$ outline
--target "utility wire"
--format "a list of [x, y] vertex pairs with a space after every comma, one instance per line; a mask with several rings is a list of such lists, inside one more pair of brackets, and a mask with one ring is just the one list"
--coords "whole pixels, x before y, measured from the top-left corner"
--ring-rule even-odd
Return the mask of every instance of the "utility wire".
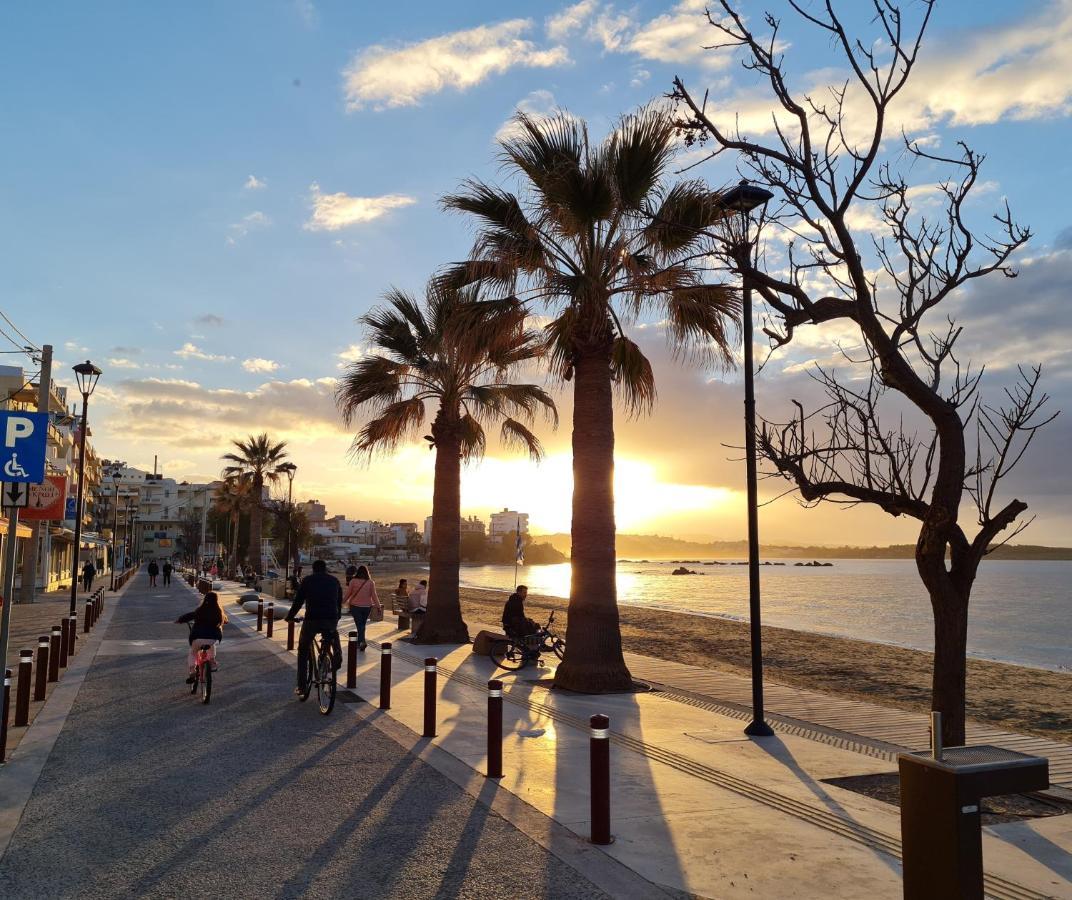
[[2, 310], [0, 310], [0, 315], [8, 324], [27, 344], [31, 349], [41, 352], [42, 348], [35, 344], [24, 334], [14, 324]]

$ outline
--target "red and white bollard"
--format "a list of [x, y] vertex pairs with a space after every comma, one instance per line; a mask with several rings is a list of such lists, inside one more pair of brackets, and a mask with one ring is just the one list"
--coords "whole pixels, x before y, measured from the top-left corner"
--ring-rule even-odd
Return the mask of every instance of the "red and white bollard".
[[390, 642], [384, 642], [380, 644], [381, 650], [380, 693], [379, 706], [380, 710], [389, 710], [391, 706], [392, 662], [392, 646]]
[[57, 625], [51, 629], [49, 641], [48, 672], [48, 682], [58, 682], [60, 661], [61, 637], [61, 626]]
[[37, 668], [34, 692], [34, 701], [43, 701], [46, 695], [49, 666], [49, 636], [45, 635], [39, 637], [38, 649], [36, 662]]
[[92, 600], [88, 599], [85, 601], [84, 608], [83, 633], [89, 633], [93, 623], [93, 605]]
[[264, 602], [262, 598], [258, 598], [257, 605], [257, 620], [256, 629], [259, 633], [263, 630], [264, 616]]
[[610, 760], [609, 719], [606, 715], [598, 714], [590, 717], [590, 791], [591, 813], [591, 843], [599, 845], [609, 845], [613, 840], [610, 831]]
[[267, 605], [266, 614], [267, 625], [266, 626], [266, 638], [273, 638], [274, 626], [274, 602], [269, 601]]
[[71, 659], [75, 655], [77, 638], [78, 624], [76, 614], [70, 614], [69, 617], [68, 639], [69, 643], [68, 648], [68, 655]]
[[292, 618], [287, 621], [287, 625], [288, 623], [286, 649], [289, 651], [294, 649], [295, 643], [295, 624]]
[[431, 657], [425, 659], [424, 672], [424, 721], [423, 736], [430, 738], [436, 736], [436, 718], [437, 658]]
[[503, 723], [503, 685], [501, 680], [489, 680], [488, 685], [488, 723], [487, 746], [487, 778], [503, 778], [502, 763]]
[[24, 726], [28, 724], [28, 718], [30, 701], [33, 659], [33, 650], [21, 650], [18, 668], [18, 677], [14, 725], [19, 726]]
[[60, 628], [60, 642], [58, 660], [59, 668], [66, 668], [68, 664], [69, 642], [69, 635], [70, 623], [69, 618], [65, 617], [61, 619]]
[[10, 669], [5, 669], [4, 674], [2, 704], [0, 709], [0, 741], [0, 763], [6, 762], [6, 748], [8, 728], [8, 721], [10, 709], [10, 691], [12, 674]]
[[348, 650], [346, 687], [350, 689], [356, 688], [356, 673], [357, 655], [358, 651], [357, 646], [357, 639], [358, 635], [356, 631], [349, 631], [347, 638], [347, 652]]

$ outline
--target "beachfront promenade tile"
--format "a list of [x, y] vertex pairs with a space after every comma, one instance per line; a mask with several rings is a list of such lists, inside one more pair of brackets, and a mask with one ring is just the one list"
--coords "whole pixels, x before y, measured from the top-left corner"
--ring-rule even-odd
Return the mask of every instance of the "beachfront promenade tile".
[[[617, 842], [605, 851], [649, 879], [674, 889], [706, 896], [896, 897], [900, 896], [899, 821], [896, 808], [824, 783], [820, 779], [892, 770], [888, 761], [788, 733], [759, 741], [741, 739], [741, 720], [652, 694], [588, 697], [551, 692], [535, 683], [537, 672], [526, 670], [502, 678], [507, 685], [504, 715], [506, 777], [498, 785], [583, 836], [588, 832], [588, 715], [601, 711], [611, 716], [613, 776], [612, 826]], [[468, 648], [412, 646], [389, 622], [371, 626], [370, 652], [359, 656], [356, 694], [375, 705], [379, 683], [379, 654], [373, 651], [378, 640], [394, 641], [394, 681], [391, 716], [419, 735], [422, 723], [423, 679], [421, 662], [426, 655], [440, 656], [437, 745], [479, 772], [485, 763], [486, 680], [494, 674], [490, 661], [473, 657]], [[1072, 896], [1072, 836], [1053, 819], [985, 829], [987, 871], [1031, 888], [1024, 896]], [[242, 614], [244, 627], [250, 628], [253, 617]]]

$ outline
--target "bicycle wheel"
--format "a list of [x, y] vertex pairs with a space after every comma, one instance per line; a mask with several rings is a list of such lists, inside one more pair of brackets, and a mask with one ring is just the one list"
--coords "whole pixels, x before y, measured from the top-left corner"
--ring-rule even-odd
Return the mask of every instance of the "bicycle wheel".
[[299, 697], [302, 702], [307, 700], [311, 692], [315, 675], [314, 664], [311, 653], [306, 662], [305, 670], [303, 674], [302, 683], [302, 689]]
[[202, 673], [200, 678], [201, 686], [201, 698], [203, 704], [208, 704], [210, 701], [212, 686], [212, 662], [205, 660], [199, 667]]
[[331, 713], [335, 702], [337, 685], [335, 671], [331, 652], [329, 650], [321, 653], [318, 662], [319, 671], [317, 681], [317, 689], [319, 705], [319, 710], [322, 715], [327, 715]]
[[560, 660], [564, 659], [565, 647], [565, 641], [560, 638], [554, 638], [552, 642], [552, 646], [551, 648], [556, 657]]
[[493, 644], [490, 655], [498, 667], [509, 670], [516, 670], [521, 668], [525, 663], [523, 650], [511, 642], [499, 641]]
[[191, 685], [191, 695], [196, 694], [199, 688], [200, 680], [200, 666], [195, 666], [194, 675], [194, 679]]

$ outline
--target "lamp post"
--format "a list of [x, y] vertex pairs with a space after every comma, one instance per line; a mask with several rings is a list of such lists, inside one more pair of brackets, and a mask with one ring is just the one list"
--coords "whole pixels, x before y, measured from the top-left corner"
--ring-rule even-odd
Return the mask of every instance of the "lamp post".
[[289, 584], [291, 556], [291, 543], [293, 527], [293, 513], [292, 494], [293, 482], [297, 467], [293, 462], [285, 462], [278, 467], [285, 472], [288, 478], [288, 508], [285, 569], [284, 596]]
[[72, 570], [72, 583], [70, 593], [70, 615], [77, 615], [77, 593], [80, 571], [80, 550], [84, 495], [84, 475], [88, 401], [102, 372], [102, 370], [87, 360], [74, 366], [78, 387], [83, 399], [82, 407], [79, 446], [78, 482]]
[[119, 511], [119, 492], [120, 482], [122, 478], [122, 472], [118, 465], [113, 465], [110, 475], [115, 486], [113, 514], [113, 523], [111, 547], [111, 590], [113, 593], [116, 589], [116, 577], [115, 573], [117, 562], [117, 538]]
[[[764, 712], [758, 522], [755, 397], [754, 392], [752, 303], [751, 286], [747, 273], [742, 275], [742, 307], [744, 356], [745, 408], [745, 439], [748, 541], [749, 605], [753, 718], [744, 731], [749, 736], [768, 736], [774, 733], [766, 722]], [[722, 196], [723, 206], [740, 213], [742, 246], [737, 247], [745, 253], [744, 259], [751, 259], [755, 242], [751, 236], [751, 212], [769, 201], [774, 196], [768, 191], [743, 181]]]

